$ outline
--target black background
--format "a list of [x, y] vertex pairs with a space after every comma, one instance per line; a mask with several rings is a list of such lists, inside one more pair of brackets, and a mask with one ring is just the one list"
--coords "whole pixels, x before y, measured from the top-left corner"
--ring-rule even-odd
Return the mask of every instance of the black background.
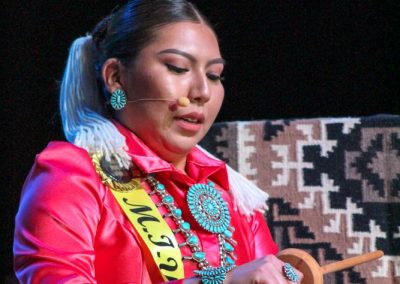
[[[338, 116], [364, 116], [382, 113], [400, 114], [399, 87], [399, 20], [400, 6], [394, 1], [367, 1], [363, 0], [341, 1], [256, 1], [192, 1], [211, 19], [219, 36], [223, 56], [228, 62], [225, 74], [226, 100], [217, 121]], [[1, 210], [1, 275], [5, 282], [9, 282], [12, 271], [12, 241], [14, 221], [21, 187], [36, 154], [44, 148], [49, 140], [63, 140], [57, 107], [58, 83], [61, 78], [69, 47], [73, 40], [91, 30], [97, 22], [122, 1], [71, 0], [65, 1], [17, 1], [3, 5], [1, 21], [2, 31], [1, 56], [2, 60], [1, 131]]]

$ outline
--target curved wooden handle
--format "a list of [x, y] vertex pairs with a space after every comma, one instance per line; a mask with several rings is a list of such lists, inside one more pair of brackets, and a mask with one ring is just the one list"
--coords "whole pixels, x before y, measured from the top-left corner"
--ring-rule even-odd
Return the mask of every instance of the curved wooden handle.
[[336, 262], [325, 265], [321, 267], [321, 272], [324, 274], [339, 271], [360, 264], [373, 260], [377, 259], [383, 256], [384, 255], [383, 251], [379, 250], [376, 251], [349, 258]]

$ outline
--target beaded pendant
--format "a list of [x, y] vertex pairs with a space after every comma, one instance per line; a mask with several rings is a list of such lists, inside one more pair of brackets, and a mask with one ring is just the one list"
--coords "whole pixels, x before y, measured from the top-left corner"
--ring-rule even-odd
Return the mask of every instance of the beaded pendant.
[[201, 227], [206, 230], [210, 232], [215, 234], [224, 233], [228, 228], [230, 221], [230, 215], [226, 203], [222, 198], [218, 192], [214, 188], [214, 184], [210, 182], [208, 185], [202, 184], [196, 184], [190, 187], [188, 191], [187, 198], [188, 206], [192, 215]]
[[187, 196], [187, 201], [190, 212], [200, 226], [207, 231], [212, 233], [217, 234], [219, 242], [220, 248], [221, 267], [234, 265], [236, 263], [231, 256], [235, 256], [233, 245], [237, 244], [232, 238], [234, 228], [230, 227], [230, 214], [226, 203], [222, 198], [220, 193], [215, 188], [215, 184], [209, 181], [208, 184], [195, 184], [189, 188]]

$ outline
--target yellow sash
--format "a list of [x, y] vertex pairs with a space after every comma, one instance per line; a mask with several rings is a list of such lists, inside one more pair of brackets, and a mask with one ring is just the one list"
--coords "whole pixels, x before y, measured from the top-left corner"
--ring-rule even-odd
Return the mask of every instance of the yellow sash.
[[178, 244], [172, 231], [161, 215], [154, 203], [140, 183], [140, 179], [132, 179], [127, 182], [118, 182], [115, 177], [109, 175], [101, 168], [101, 158], [97, 155], [93, 155], [92, 159], [97, 172], [102, 179], [103, 183], [109, 187], [115, 198], [133, 226], [150, 252], [154, 261], [158, 267], [162, 276], [165, 281], [180, 279], [184, 278], [184, 273], [182, 257]]

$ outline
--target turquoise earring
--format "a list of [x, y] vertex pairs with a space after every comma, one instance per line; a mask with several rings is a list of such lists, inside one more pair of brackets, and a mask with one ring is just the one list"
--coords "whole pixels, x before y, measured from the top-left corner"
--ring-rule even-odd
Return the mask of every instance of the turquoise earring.
[[126, 105], [127, 101], [126, 95], [124, 91], [120, 89], [116, 89], [111, 95], [110, 101], [111, 105], [114, 110], [121, 110]]

